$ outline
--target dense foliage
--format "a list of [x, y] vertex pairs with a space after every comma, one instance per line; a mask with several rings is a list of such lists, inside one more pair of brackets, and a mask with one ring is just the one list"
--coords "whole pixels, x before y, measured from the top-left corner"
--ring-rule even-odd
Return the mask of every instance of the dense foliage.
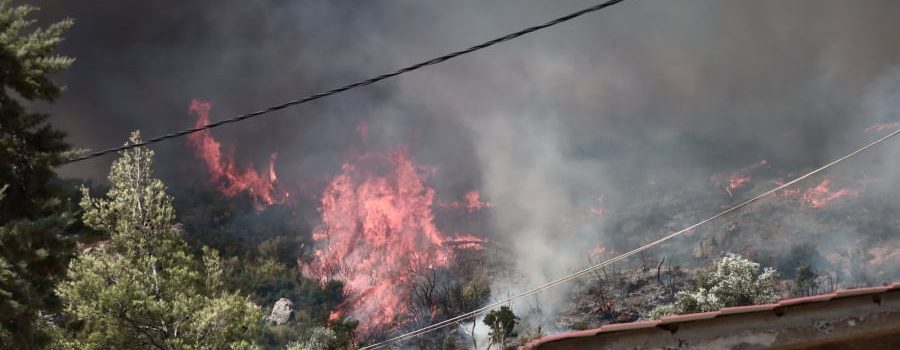
[[45, 28], [33, 28], [34, 21], [28, 18], [36, 8], [29, 6], [13, 6], [9, 0], [1, 0], [0, 5], [0, 108], [0, 188], [4, 188], [5, 198], [0, 201], [0, 343], [21, 349], [39, 348], [49, 343], [49, 335], [44, 331], [47, 320], [39, 316], [57, 311], [59, 304], [53, 293], [54, 285], [64, 273], [74, 245], [63, 235], [73, 221], [67, 212], [64, 189], [58, 186], [53, 168], [66, 157], [70, 147], [63, 140], [64, 134], [46, 124], [47, 115], [28, 111], [25, 105], [33, 101], [51, 101], [59, 95], [62, 89], [49, 79], [50, 74], [66, 68], [73, 62], [72, 58], [53, 54], [54, 49], [62, 39], [62, 33], [73, 24], [71, 20], [60, 21]]
[[353, 320], [329, 320], [330, 314], [344, 302], [344, 286], [341, 282], [332, 280], [324, 283], [304, 277], [298, 269], [298, 263], [305, 259], [306, 250], [302, 248], [309, 239], [309, 233], [312, 229], [305, 218], [298, 219], [293, 208], [286, 206], [274, 206], [257, 210], [249, 198], [242, 195], [230, 197], [198, 185], [194, 188], [177, 190], [174, 203], [179, 212], [186, 239], [195, 253], [200, 254], [203, 246], [210, 245], [221, 252], [225, 277], [224, 289], [248, 296], [251, 301], [265, 309], [270, 309], [281, 297], [293, 302], [292, 318], [285, 324], [267, 323], [259, 336], [258, 345], [268, 349], [282, 349], [288, 346], [300, 346], [317, 337], [317, 330], [326, 330], [335, 337], [325, 349], [345, 349], [352, 343], [358, 323]]
[[506, 338], [514, 336], [513, 330], [520, 319], [513, 312], [509, 306], [504, 305], [498, 310], [492, 310], [486, 314], [482, 322], [491, 329], [489, 336], [492, 344], [500, 344], [502, 350], [505, 348]]
[[[152, 151], [140, 148], [125, 151], [113, 164], [109, 178], [112, 186], [105, 198], [92, 198], [85, 188], [82, 204], [84, 224], [109, 235], [108, 244], [82, 254], [71, 263], [68, 281], [60, 285], [59, 292], [70, 316], [82, 323], [74, 331], [69, 345], [84, 349], [257, 349], [256, 339], [261, 327], [261, 310], [239, 294], [226, 292], [223, 262], [216, 251], [205, 247], [200, 261], [190, 255], [179, 226], [176, 222], [172, 201], [163, 183], [152, 175]], [[128, 142], [140, 143], [139, 134], [135, 133]]]

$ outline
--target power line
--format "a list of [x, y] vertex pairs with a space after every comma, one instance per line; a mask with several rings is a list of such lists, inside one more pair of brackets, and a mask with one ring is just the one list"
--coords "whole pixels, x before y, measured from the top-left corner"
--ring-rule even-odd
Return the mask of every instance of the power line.
[[381, 348], [391, 343], [407, 339], [433, 331], [470, 318], [474, 318], [479, 314], [511, 301], [522, 298], [582, 276], [592, 271], [606, 266], [637, 254], [681, 235], [703, 225], [736, 211], [823, 171], [900, 134], [900, 129], [895, 131], [852, 152], [812, 171], [754, 197], [701, 221], [625, 253], [605, 261], [533, 288], [519, 294], [496, 302], [480, 308], [434, 324], [429, 326], [394, 337], [378, 343], [360, 348], [360, 350]]
[[508, 34], [504, 36], [458, 51], [453, 52], [430, 60], [419, 63], [388, 73], [323, 92], [318, 93], [261, 110], [240, 115], [227, 119], [192, 128], [155, 137], [139, 143], [125, 145], [111, 148], [70, 159], [62, 163], [64, 165], [105, 155], [133, 148], [145, 146], [166, 140], [176, 138], [197, 132], [233, 123], [260, 116], [290, 107], [347, 91], [356, 88], [365, 86], [422, 68], [444, 62], [453, 58], [489, 47], [500, 43], [508, 41], [536, 31], [562, 23], [592, 12], [597, 11], [624, 1], [625, 0], [610, 0], [605, 2], [555, 19], [541, 24]]

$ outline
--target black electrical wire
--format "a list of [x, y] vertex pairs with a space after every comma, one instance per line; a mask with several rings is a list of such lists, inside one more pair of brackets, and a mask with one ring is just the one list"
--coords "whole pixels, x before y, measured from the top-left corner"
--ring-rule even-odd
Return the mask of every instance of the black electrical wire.
[[216, 122], [151, 138], [142, 142], [110, 148], [69, 159], [63, 162], [63, 165], [98, 157], [108, 154], [138, 147], [145, 146], [166, 140], [176, 138], [197, 132], [265, 115], [269, 113], [336, 94], [356, 88], [365, 86], [422, 68], [440, 63], [462, 55], [476, 51], [549, 27], [565, 22], [586, 14], [597, 11], [624, 1], [625, 0], [611, 0], [555, 19], [536, 26], [531, 27], [458, 51], [447, 54], [442, 56], [368, 79], [345, 85], [341, 87], [311, 95], [264, 109], [236, 116]]

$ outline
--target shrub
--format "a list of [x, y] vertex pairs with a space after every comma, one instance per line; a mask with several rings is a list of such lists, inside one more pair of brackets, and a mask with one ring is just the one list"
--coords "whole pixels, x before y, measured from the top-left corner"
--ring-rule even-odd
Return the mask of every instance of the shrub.
[[676, 295], [676, 302], [671, 305], [660, 306], [651, 311], [650, 318], [656, 319], [673, 314], [713, 311], [725, 307], [770, 303], [778, 300], [779, 296], [776, 291], [778, 272], [772, 268], [764, 268], [761, 272], [759, 264], [732, 253], [728, 253], [720, 259], [707, 271], [701, 273], [698, 277], [698, 289], [693, 292], [680, 291]]

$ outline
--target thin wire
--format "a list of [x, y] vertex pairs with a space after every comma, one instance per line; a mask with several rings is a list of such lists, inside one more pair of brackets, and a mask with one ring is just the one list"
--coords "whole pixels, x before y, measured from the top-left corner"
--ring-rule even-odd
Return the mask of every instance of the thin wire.
[[360, 350], [379, 348], [394, 342], [403, 340], [427, 333], [454, 323], [475, 317], [479, 314], [501, 305], [509, 303], [514, 300], [522, 298], [582, 276], [592, 271], [606, 266], [637, 254], [679, 236], [696, 228], [738, 210], [825, 170], [900, 134], [900, 129], [891, 133], [825, 165], [741, 203], [699, 222], [618, 256], [533, 288], [519, 294], [493, 303], [483, 307], [411, 332], [371, 345], [360, 348]]
[[356, 88], [365, 86], [422, 68], [444, 62], [453, 58], [489, 47], [500, 43], [508, 41], [536, 31], [562, 23], [592, 12], [597, 11], [624, 1], [625, 0], [611, 0], [555, 19], [536, 26], [531, 27], [461, 50], [403, 68], [393, 72], [384, 74], [327, 91], [315, 94], [261, 110], [240, 115], [227, 119], [192, 128], [155, 137], [142, 142], [115, 147], [66, 160], [62, 165], [68, 164], [134, 148], [145, 146], [166, 140], [217, 127], [224, 125], [238, 122], [322, 98]]

